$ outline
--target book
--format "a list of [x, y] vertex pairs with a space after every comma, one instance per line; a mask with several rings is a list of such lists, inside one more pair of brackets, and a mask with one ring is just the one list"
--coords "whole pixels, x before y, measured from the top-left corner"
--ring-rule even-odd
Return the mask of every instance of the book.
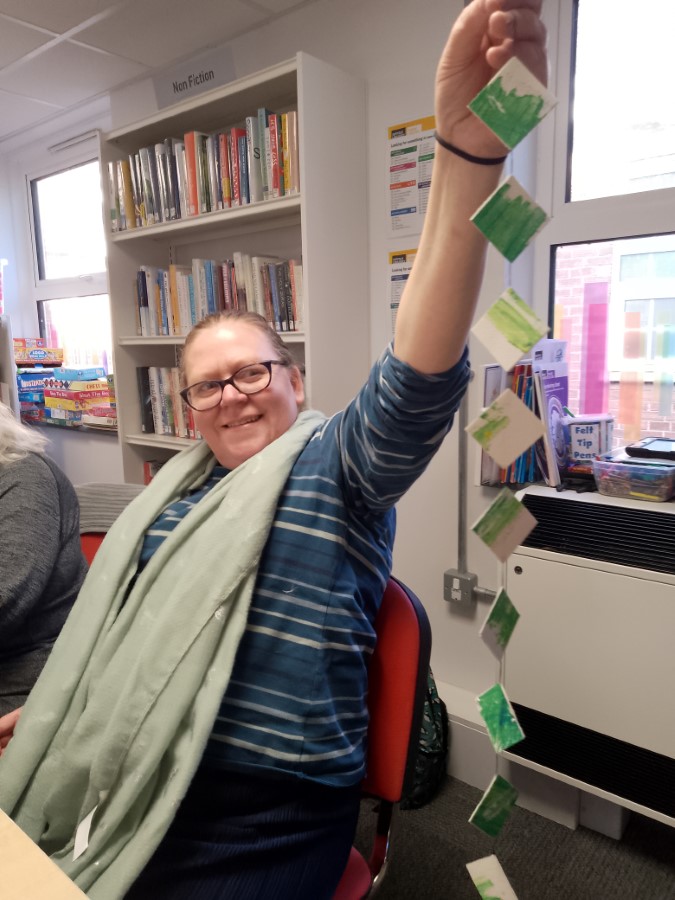
[[187, 216], [194, 216], [198, 214], [199, 210], [199, 196], [197, 176], [197, 148], [198, 132], [191, 131], [184, 134], [184, 149], [186, 170], [187, 192]]
[[263, 274], [263, 270], [265, 266], [279, 262], [279, 258], [272, 256], [252, 256], [250, 261], [251, 263], [251, 274], [253, 301], [251, 308], [264, 317], [268, 319], [268, 312], [265, 300], [265, 287]]
[[192, 261], [192, 271], [194, 290], [194, 310], [195, 322], [199, 321], [208, 315], [209, 309], [208, 290], [205, 259], [195, 258]]
[[141, 227], [146, 224], [145, 217], [145, 213], [142, 196], [139, 165], [137, 153], [133, 153], [128, 156], [129, 169], [131, 181], [134, 206], [134, 216], [136, 223], [136, 227]]
[[263, 152], [259, 134], [258, 116], [246, 116], [247, 153], [249, 182], [249, 194], [250, 202], [259, 202], [263, 200], [262, 161]]
[[167, 156], [167, 147], [163, 141], [154, 144], [155, 161], [157, 172], [157, 179], [159, 194], [159, 205], [161, 209], [162, 217], [162, 221], [168, 221], [172, 218], [175, 218], [175, 206], [172, 217], [170, 206], [171, 202], [170, 193], [170, 181], [171, 177], [169, 169], [169, 164]]
[[563, 423], [568, 402], [568, 376], [548, 375], [537, 371], [533, 376], [538, 413], [545, 426], [543, 441], [546, 463], [544, 475], [547, 484], [554, 487], [560, 485], [565, 471], [567, 456], [567, 451]]
[[120, 230], [120, 220], [119, 193], [117, 183], [117, 167], [115, 161], [110, 161], [107, 165], [108, 210], [111, 230], [114, 234]]
[[284, 195], [283, 169], [283, 156], [281, 126], [281, 119], [280, 115], [275, 113], [269, 116], [270, 164], [270, 182], [269, 193], [272, 198], [280, 197]]
[[174, 399], [172, 390], [171, 371], [170, 366], [160, 366], [159, 371], [160, 392], [162, 411], [162, 418], [166, 435], [176, 436], [176, 429]]
[[260, 165], [261, 163], [261, 181], [262, 195], [264, 200], [269, 199], [269, 181], [268, 177], [269, 165], [269, 117], [273, 112], [265, 107], [260, 107], [257, 112], [258, 122], [258, 137], [261, 154]]
[[185, 145], [183, 140], [175, 139], [173, 143], [174, 170], [175, 174], [177, 195], [176, 204], [177, 217], [182, 218], [187, 216], [188, 200], [187, 173], [185, 155]]
[[221, 131], [218, 135], [218, 146], [219, 168], [221, 183], [221, 191], [224, 209], [232, 206], [232, 196], [231, 175], [230, 152], [228, 135]]
[[219, 172], [219, 156], [217, 144], [217, 135], [213, 134], [209, 134], [206, 139], [205, 145], [206, 149], [208, 174], [209, 194], [210, 201], [209, 206], [209, 210], [219, 210], [223, 208], [222, 184]]
[[304, 331], [304, 326], [303, 284], [303, 268], [300, 260], [290, 259], [289, 261], [291, 284], [293, 309], [296, 331]]
[[246, 135], [239, 138], [238, 143], [239, 175], [240, 193], [241, 205], [248, 205], [250, 201], [249, 170], [248, 148]]
[[155, 433], [155, 427], [153, 415], [149, 371], [148, 366], [138, 366], [136, 370], [139, 398], [141, 431], [145, 433]]
[[280, 281], [280, 295], [285, 309], [288, 331], [296, 331], [296, 326], [293, 307], [292, 290], [290, 278], [290, 266], [288, 260], [283, 260], [277, 267], [278, 277]]
[[118, 177], [118, 187], [120, 194], [120, 210], [123, 210], [124, 230], [131, 229], [136, 227], [136, 208], [134, 198], [134, 194], [131, 169], [128, 158], [117, 161]]
[[160, 336], [160, 331], [161, 313], [160, 304], [158, 278], [158, 267], [143, 265], [139, 268], [145, 281], [144, 290], [147, 297], [148, 321], [148, 336]]
[[280, 292], [280, 287], [281, 281], [277, 271], [280, 264], [272, 263], [267, 266], [269, 274], [269, 285], [272, 299], [273, 319], [275, 329], [280, 332], [284, 332], [288, 330], [288, 321], [286, 315], [286, 308], [283, 296]]
[[187, 334], [192, 326], [186, 280], [188, 273], [191, 273], [191, 267], [171, 263], [169, 267], [169, 276], [174, 334], [179, 335]]
[[298, 119], [296, 110], [290, 110], [285, 115], [285, 126], [283, 133], [284, 171], [285, 178], [284, 182], [285, 194], [298, 194], [300, 190], [300, 180], [298, 134]]
[[198, 207], [198, 213], [203, 214], [212, 210], [212, 201], [210, 187], [210, 179], [207, 147], [208, 135], [200, 132], [195, 132], [195, 156], [197, 185]]
[[148, 375], [153, 421], [154, 433], [161, 435], [166, 433], [162, 415], [162, 405], [159, 366], [148, 366]]
[[140, 163], [141, 181], [141, 187], [147, 225], [152, 225], [161, 221], [161, 216], [156, 204], [160, 201], [155, 192], [155, 184], [153, 178], [151, 163], [151, 155], [154, 160], [154, 148], [143, 147], [138, 150]]
[[230, 153], [232, 206], [242, 206], [241, 177], [241, 170], [239, 150], [239, 142], [240, 138], [246, 139], [246, 132], [244, 128], [238, 127], [232, 127], [230, 131]]

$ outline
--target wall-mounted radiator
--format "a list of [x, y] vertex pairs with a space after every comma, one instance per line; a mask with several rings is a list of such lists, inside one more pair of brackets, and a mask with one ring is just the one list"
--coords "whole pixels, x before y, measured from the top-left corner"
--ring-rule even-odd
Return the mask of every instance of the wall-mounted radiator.
[[538, 521], [536, 528], [505, 564], [504, 586], [521, 615], [504, 657], [502, 681], [527, 738], [502, 755], [507, 758], [675, 826], [675, 504], [624, 500], [593, 493], [556, 492], [545, 487], [531, 487], [517, 495]]

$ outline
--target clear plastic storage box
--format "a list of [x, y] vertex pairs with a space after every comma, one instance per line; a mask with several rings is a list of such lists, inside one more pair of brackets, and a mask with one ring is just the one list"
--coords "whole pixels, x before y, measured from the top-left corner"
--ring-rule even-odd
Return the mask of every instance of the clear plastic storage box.
[[605, 455], [592, 460], [593, 474], [599, 492], [604, 495], [654, 501], [666, 501], [671, 499], [675, 493], [675, 465], [667, 462], [650, 462], [634, 459], [617, 459], [615, 455]]

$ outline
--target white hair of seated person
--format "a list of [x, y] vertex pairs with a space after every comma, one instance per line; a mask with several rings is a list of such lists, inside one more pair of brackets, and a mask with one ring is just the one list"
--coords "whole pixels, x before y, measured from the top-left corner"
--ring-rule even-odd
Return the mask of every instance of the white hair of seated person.
[[21, 423], [15, 416], [12, 410], [0, 401], [0, 465], [12, 462], [23, 457], [29, 452], [42, 452], [48, 442], [46, 438], [37, 431]]

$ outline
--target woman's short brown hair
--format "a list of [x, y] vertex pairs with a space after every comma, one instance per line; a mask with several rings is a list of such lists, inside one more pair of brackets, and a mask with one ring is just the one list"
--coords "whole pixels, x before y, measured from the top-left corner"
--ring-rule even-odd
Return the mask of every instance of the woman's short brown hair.
[[185, 355], [192, 342], [202, 331], [220, 324], [232, 321], [240, 322], [251, 325], [264, 333], [270, 341], [280, 360], [290, 367], [296, 367], [303, 375], [302, 368], [294, 359], [288, 347], [282, 339], [279, 333], [274, 330], [263, 316], [255, 312], [246, 310], [225, 310], [208, 315], [197, 323], [187, 335], [181, 356], [180, 365], [181, 383], [186, 387], [185, 368]]

